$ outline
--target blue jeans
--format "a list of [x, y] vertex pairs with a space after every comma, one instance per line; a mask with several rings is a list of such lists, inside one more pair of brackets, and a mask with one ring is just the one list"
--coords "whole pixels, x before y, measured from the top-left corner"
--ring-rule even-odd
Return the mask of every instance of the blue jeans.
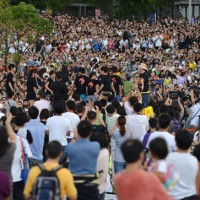
[[116, 175], [118, 172], [119, 172], [124, 170], [125, 166], [125, 162], [120, 162], [114, 161], [114, 170]]
[[144, 108], [148, 107], [149, 101], [149, 99], [150, 93], [145, 93], [143, 94], [142, 95], [142, 102], [143, 108]]
[[60, 159], [59, 162], [59, 163], [63, 164], [63, 163], [66, 159], [64, 152], [65, 152], [66, 145], [64, 146], [62, 146], [62, 150], [63, 154]]
[[100, 200], [104, 200], [105, 198], [105, 193], [103, 193], [99, 195]]
[[121, 95], [116, 95], [115, 99], [119, 102], [120, 102], [121, 97], [119, 96]]

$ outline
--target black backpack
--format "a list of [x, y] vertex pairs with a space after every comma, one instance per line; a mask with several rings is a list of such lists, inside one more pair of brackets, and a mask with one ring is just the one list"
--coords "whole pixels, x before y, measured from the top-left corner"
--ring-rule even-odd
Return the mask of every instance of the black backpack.
[[62, 167], [63, 166], [59, 166], [49, 171], [44, 168], [44, 165], [38, 164], [40, 165], [38, 165], [41, 171], [41, 173], [37, 178], [34, 185], [32, 193], [32, 200], [60, 200], [60, 185], [59, 180], [56, 173], [57, 173], [58, 169], [59, 171]]

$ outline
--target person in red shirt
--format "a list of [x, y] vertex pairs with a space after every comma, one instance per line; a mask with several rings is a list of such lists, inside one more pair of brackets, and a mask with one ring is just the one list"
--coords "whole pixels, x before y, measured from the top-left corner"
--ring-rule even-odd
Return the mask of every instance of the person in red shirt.
[[142, 143], [138, 140], [136, 140], [130, 139], [123, 143], [121, 147], [122, 153], [126, 162], [126, 168], [124, 171], [120, 172], [116, 175], [114, 179], [115, 181], [116, 192], [118, 199], [119, 200], [146, 200], [144, 199], [153, 200], [170, 200], [170, 198], [164, 188], [161, 184], [158, 178], [152, 173], [146, 172], [141, 169], [141, 167], [144, 157], [144, 152]]

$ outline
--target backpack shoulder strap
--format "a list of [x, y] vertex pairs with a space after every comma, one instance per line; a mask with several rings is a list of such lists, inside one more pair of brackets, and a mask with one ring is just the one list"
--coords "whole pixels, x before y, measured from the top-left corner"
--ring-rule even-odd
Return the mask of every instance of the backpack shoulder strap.
[[38, 164], [38, 168], [39, 167], [41, 171], [45, 171], [46, 170], [43, 164]]
[[57, 171], [58, 171], [63, 168], [63, 167], [59, 165], [60, 166], [58, 166], [52, 170], [55, 174]]

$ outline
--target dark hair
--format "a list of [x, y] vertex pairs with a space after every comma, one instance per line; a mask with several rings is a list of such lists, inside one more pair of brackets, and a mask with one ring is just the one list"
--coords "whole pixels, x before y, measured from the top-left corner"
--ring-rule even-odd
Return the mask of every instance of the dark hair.
[[57, 141], [53, 141], [49, 142], [46, 149], [47, 153], [47, 157], [53, 159], [54, 159], [58, 158], [62, 151], [62, 147], [60, 143]]
[[27, 114], [24, 112], [17, 112], [16, 115], [15, 119], [15, 123], [17, 126], [21, 126], [25, 125], [25, 122], [26, 124], [29, 120]]
[[79, 104], [76, 106], [76, 113], [83, 113], [84, 112], [84, 108], [83, 105]]
[[108, 100], [104, 99], [99, 100], [101, 101], [103, 107], [105, 107], [107, 105], [107, 101]]
[[124, 158], [127, 164], [128, 163], [133, 163], [139, 160], [140, 156], [140, 155], [144, 150], [142, 143], [138, 140], [132, 139], [130, 139], [126, 141], [121, 145], [121, 150]]
[[80, 67], [78, 71], [79, 72], [83, 74], [85, 73], [85, 68], [81, 67]]
[[117, 110], [117, 112], [119, 115], [126, 116], [127, 114], [126, 115], [126, 111], [124, 107], [125, 106], [120, 106]]
[[175, 137], [176, 144], [178, 148], [182, 150], [186, 150], [189, 149], [193, 141], [193, 137], [191, 133], [189, 131], [180, 129], [180, 130], [177, 131]]
[[175, 108], [173, 106], [169, 106], [168, 109], [168, 114], [171, 116], [172, 120], [175, 116]]
[[106, 137], [104, 133], [94, 132], [93, 132], [90, 138], [90, 141], [95, 141], [99, 142], [101, 149], [106, 148], [107, 148], [108, 145]]
[[118, 71], [116, 66], [113, 66], [111, 69], [113, 73], [117, 73], [117, 71]]
[[29, 108], [28, 111], [29, 117], [32, 119], [37, 119], [38, 115], [39, 115], [39, 111], [37, 107], [33, 106]]
[[102, 106], [102, 105], [101, 101], [98, 100], [94, 102], [94, 109], [96, 105], [97, 107], [98, 105], [98, 107], [101, 112]]
[[150, 118], [149, 121], [149, 125], [150, 127], [155, 129], [157, 127], [158, 121], [156, 118]]
[[94, 76], [98, 76], [96, 74], [96, 72], [92, 72], [89, 76], [89, 80], [90, 79]]
[[196, 145], [194, 149], [193, 154], [198, 160], [200, 163], [200, 144], [199, 144], [197, 145]]
[[133, 96], [129, 98], [129, 102], [131, 106], [134, 106], [134, 104], [139, 102], [138, 98], [135, 96]]
[[96, 112], [92, 111], [89, 111], [87, 115], [88, 120], [93, 121], [91, 120], [95, 120], [97, 116]]
[[29, 71], [29, 77], [30, 79], [35, 72], [36, 74], [36, 71], [37, 70], [33, 69]]
[[64, 112], [65, 112], [66, 107], [65, 106], [65, 102], [61, 101], [60, 102], [56, 102], [54, 105], [54, 113], [59, 115], [63, 113]]
[[80, 99], [80, 94], [73, 93], [72, 97], [75, 101], [79, 101]]
[[50, 76], [56, 73], [55, 72], [54, 70], [53, 70], [51, 70], [49, 74]]
[[165, 129], [169, 126], [171, 122], [171, 118], [169, 114], [164, 113], [162, 114], [158, 117], [159, 128]]
[[125, 129], [126, 122], [126, 118], [124, 116], [120, 116], [119, 115], [118, 120], [119, 129], [121, 136], [124, 136], [126, 132], [126, 127]]
[[75, 109], [76, 104], [75, 103], [73, 100], [68, 100], [66, 104], [67, 108], [74, 111]]
[[101, 71], [105, 72], [103, 73], [108, 73], [108, 71], [109, 71], [107, 66], [102, 66], [101, 69]]
[[107, 113], [109, 114], [113, 114], [115, 111], [115, 107], [111, 104], [107, 106], [106, 109]]
[[59, 80], [63, 78], [63, 73], [59, 71], [57, 72], [56, 73], [56, 79], [58, 80], [59, 78]]
[[8, 93], [8, 98], [12, 98], [14, 96], [14, 92], [10, 91]]
[[162, 105], [159, 110], [161, 115], [163, 113], [168, 113], [169, 109], [169, 106], [165, 105]]
[[48, 109], [42, 109], [40, 113], [40, 117], [39, 115], [41, 121], [43, 119], [48, 119], [50, 117], [50, 113]]
[[0, 126], [0, 158], [4, 156], [6, 153], [7, 150], [8, 152], [10, 145], [10, 143], [8, 141], [8, 136], [6, 128], [4, 126]]
[[41, 98], [45, 99], [46, 97], [46, 93], [44, 91], [40, 90], [38, 93], [40, 97]]
[[168, 153], [168, 149], [166, 141], [162, 138], [158, 138], [160, 137], [154, 139], [150, 142], [149, 146], [149, 150], [150, 149], [153, 155], [160, 159], [165, 159], [167, 157]]
[[8, 69], [11, 71], [14, 67], [15, 69], [15, 65], [13, 64], [9, 64]]
[[143, 108], [142, 104], [140, 103], [135, 103], [133, 109], [134, 107], [134, 111], [137, 113], [141, 112]]
[[10, 112], [13, 116], [17, 116], [16, 115], [18, 111], [17, 107], [13, 106], [11, 107], [10, 108]]
[[111, 104], [112, 105], [116, 108], [114, 109], [118, 109], [120, 105], [120, 104], [117, 100], [113, 100]]
[[92, 130], [92, 126], [90, 122], [88, 120], [84, 120], [82, 121], [78, 124], [78, 128], [77, 126], [79, 136], [83, 138], [86, 138], [90, 136]]

